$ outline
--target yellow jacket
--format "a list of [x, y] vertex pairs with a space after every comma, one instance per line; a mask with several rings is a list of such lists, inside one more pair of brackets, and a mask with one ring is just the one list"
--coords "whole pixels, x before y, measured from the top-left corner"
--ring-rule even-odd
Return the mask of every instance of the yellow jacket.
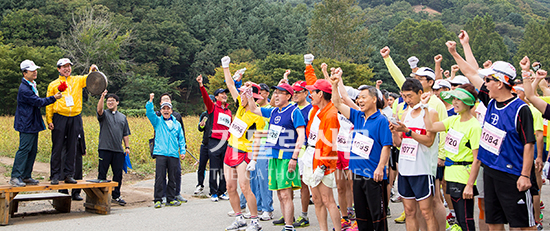
[[[71, 76], [67, 77], [63, 76], [59, 76], [59, 78], [51, 82], [48, 87], [47, 92], [47, 97], [55, 95], [58, 91], [58, 86], [63, 82], [67, 82], [68, 88], [62, 93], [63, 97], [59, 99], [54, 103], [47, 106], [46, 109], [46, 118], [47, 124], [53, 123], [53, 114], [56, 113], [64, 116], [71, 117], [76, 116], [80, 114], [82, 110], [82, 89], [86, 87], [86, 83], [87, 75], [82, 76]], [[71, 96], [75, 105], [68, 107], [66, 104], [66, 100], [67, 96]]]

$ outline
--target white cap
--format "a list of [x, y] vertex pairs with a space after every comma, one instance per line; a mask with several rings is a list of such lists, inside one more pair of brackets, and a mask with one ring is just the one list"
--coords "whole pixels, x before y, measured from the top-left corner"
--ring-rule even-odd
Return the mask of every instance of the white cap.
[[415, 75], [420, 76], [424, 76], [433, 80], [435, 80], [435, 73], [431, 68], [427, 67], [421, 67], [416, 71]]
[[443, 79], [438, 79], [440, 80], [436, 80], [433, 86], [433, 89], [436, 90], [437, 90], [443, 87], [448, 87], [446, 88], [451, 89], [451, 85], [448, 81]]
[[411, 69], [416, 68], [417, 66], [417, 62], [418, 64], [419, 60], [416, 56], [412, 56], [407, 59], [407, 60], [409, 64]]
[[25, 71], [26, 70], [30, 71], [34, 71], [39, 68], [41, 67], [39, 66], [37, 66], [33, 61], [29, 60], [24, 60], [20, 65], [21, 71]]
[[358, 96], [360, 92], [359, 90], [352, 88], [354, 87], [345, 86], [343, 87], [346, 89], [346, 93], [347, 92], [349, 97], [353, 100], [355, 100]]
[[73, 63], [69, 60], [71, 59], [65, 58], [61, 58], [63, 59], [59, 59], [57, 62], [57, 67], [59, 67], [63, 66], [67, 64], [71, 64], [72, 67]]
[[516, 70], [514, 66], [507, 62], [501, 61], [497, 61], [489, 68], [483, 69], [478, 71], [478, 75], [483, 78], [487, 76], [493, 75], [500, 81], [508, 85], [516, 78]]
[[457, 75], [459, 76], [455, 76], [452, 80], [449, 80], [450, 83], [456, 85], [460, 85], [470, 83], [469, 79], [466, 77], [461, 75]]

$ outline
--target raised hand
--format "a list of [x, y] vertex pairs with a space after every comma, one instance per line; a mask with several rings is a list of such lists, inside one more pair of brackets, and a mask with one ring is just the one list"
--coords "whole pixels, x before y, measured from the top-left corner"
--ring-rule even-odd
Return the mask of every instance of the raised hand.
[[442, 61], [442, 56], [443, 55], [439, 54], [434, 57], [434, 61], [437, 63], [441, 63]]
[[291, 70], [286, 70], [283, 76], [284, 79], [288, 79], [288, 76], [291, 72]]
[[445, 70], [444, 73], [443, 73], [446, 78], [449, 78], [450, 76], [450, 71], [449, 70]]
[[461, 44], [468, 44], [469, 42], [469, 37], [466, 31], [462, 30], [461, 29], [461, 33], [458, 36]]
[[524, 56], [522, 60], [519, 62], [521, 63], [519, 63], [523, 71], [529, 71], [530, 69], [530, 61], [528, 57], [526, 56]]
[[231, 60], [229, 56], [225, 56], [221, 59], [222, 65], [222, 67], [225, 68], [229, 68], [229, 64]]
[[540, 69], [536, 72], [535, 78], [539, 79], [543, 79], [546, 78], [547, 74], [547, 71]]
[[203, 79], [202, 75], [199, 75], [196, 79], [196, 80], [202, 88], [203, 85]]
[[154, 93], [150, 93], [150, 97], [149, 101], [152, 102], [153, 102], [154, 97]]
[[430, 100], [431, 94], [430, 92], [425, 92], [427, 93], [423, 93], [421, 96], [421, 103], [424, 104], [428, 104], [429, 100]]
[[451, 67], [451, 71], [455, 73], [459, 71], [459, 66], [455, 64], [456, 65], [452, 65]]
[[314, 60], [314, 56], [311, 54], [307, 54], [305, 55], [304, 56], [304, 63], [307, 65], [312, 64], [313, 60]]
[[386, 58], [390, 56], [390, 48], [386, 46], [380, 50], [380, 54], [381, 54], [383, 58]]
[[488, 60], [483, 63], [483, 67], [486, 69], [492, 66], [492, 61], [490, 60]]
[[448, 50], [451, 54], [455, 54], [457, 53], [456, 48], [456, 42], [454, 41], [448, 41], [445, 43], [448, 48]]

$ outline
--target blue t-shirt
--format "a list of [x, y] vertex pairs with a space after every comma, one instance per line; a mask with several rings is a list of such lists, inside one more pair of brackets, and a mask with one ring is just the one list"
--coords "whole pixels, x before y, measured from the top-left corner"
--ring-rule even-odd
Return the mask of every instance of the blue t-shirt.
[[273, 125], [280, 126], [283, 128], [279, 136], [279, 139], [276, 144], [266, 143], [266, 150], [271, 149], [272, 157], [280, 159], [289, 159], [292, 157], [298, 135], [297, 136], [296, 128], [306, 126], [303, 116], [300, 110], [294, 105], [290, 104], [280, 110], [278, 107], [270, 108], [260, 108], [262, 113], [262, 117], [270, 118], [270, 131], [274, 130]]
[[[373, 139], [374, 143], [370, 153], [369, 159], [366, 159], [352, 152], [350, 154], [349, 169], [355, 174], [370, 178], [372, 178], [380, 160], [381, 152], [383, 146], [392, 146], [393, 144], [392, 135], [389, 126], [388, 120], [378, 111], [373, 114], [369, 118], [365, 118], [365, 114], [363, 112], [350, 108], [350, 120], [354, 125], [353, 135], [355, 140], [356, 133], [360, 133]], [[386, 171], [384, 166], [384, 179], [387, 179]]]

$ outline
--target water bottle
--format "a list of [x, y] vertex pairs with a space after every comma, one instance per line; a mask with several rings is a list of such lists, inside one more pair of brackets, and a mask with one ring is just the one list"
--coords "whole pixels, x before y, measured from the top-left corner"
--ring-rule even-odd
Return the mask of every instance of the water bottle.
[[240, 76], [244, 75], [244, 74], [247, 69], [245, 68], [243, 68], [235, 72], [235, 73], [233, 77], [234, 80], [237, 80]]

